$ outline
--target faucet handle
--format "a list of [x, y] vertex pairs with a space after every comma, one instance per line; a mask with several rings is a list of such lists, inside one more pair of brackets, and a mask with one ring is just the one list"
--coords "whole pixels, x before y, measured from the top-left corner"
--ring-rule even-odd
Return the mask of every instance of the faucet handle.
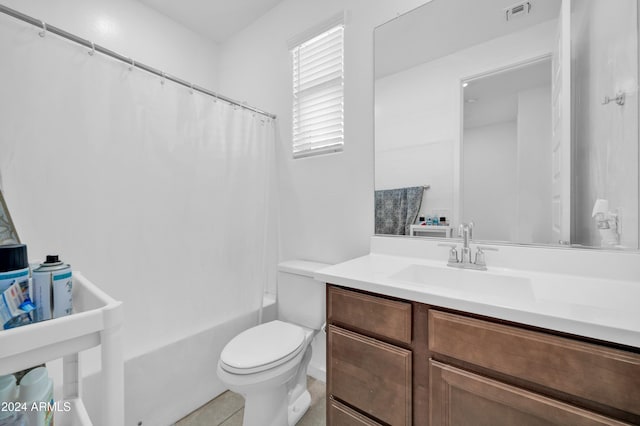
[[450, 247], [448, 263], [459, 263], [457, 249], [457, 245], [452, 243], [438, 243], [438, 246], [443, 246]]
[[474, 263], [478, 266], [481, 266], [486, 267], [485, 255], [484, 251], [488, 250], [493, 251], [498, 251], [498, 248], [493, 247], [489, 246], [477, 246], [477, 250]]

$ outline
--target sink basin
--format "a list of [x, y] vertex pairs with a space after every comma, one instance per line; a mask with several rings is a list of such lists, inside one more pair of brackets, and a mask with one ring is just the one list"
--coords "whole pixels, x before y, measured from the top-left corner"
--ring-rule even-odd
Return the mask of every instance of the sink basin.
[[453, 292], [467, 294], [473, 297], [488, 297], [500, 299], [504, 298], [524, 300], [530, 300], [534, 298], [531, 280], [527, 278], [505, 274], [498, 274], [485, 271], [480, 271], [416, 264], [408, 266], [388, 277], [393, 280], [409, 282], [430, 287], [441, 287]]

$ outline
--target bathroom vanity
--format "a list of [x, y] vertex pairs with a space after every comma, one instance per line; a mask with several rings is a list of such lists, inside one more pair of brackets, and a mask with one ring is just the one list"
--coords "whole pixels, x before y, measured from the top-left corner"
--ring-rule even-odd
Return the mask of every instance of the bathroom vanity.
[[[483, 425], [520, 424], [597, 425], [640, 424], [640, 317], [632, 302], [622, 303], [622, 297], [638, 299], [639, 283], [612, 279], [600, 295], [589, 278], [490, 267], [488, 271], [460, 271], [426, 259], [374, 253], [321, 271], [315, 278], [327, 281], [327, 425], [445, 425], [466, 424]], [[571, 298], [563, 300], [565, 294], [572, 294]], [[619, 294], [608, 297], [606, 292]]]

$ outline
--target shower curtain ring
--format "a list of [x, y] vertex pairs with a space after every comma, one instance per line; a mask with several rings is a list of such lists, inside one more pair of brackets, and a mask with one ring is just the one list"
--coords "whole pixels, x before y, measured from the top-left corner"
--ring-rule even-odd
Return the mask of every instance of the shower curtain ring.
[[129, 70], [132, 71], [135, 67], [135, 60], [132, 58], [130, 58], [130, 63]]
[[190, 94], [194, 94], [194, 86], [192, 82], [190, 85]]
[[94, 55], [96, 50], [95, 51], [95, 46], [94, 42], [91, 42], [91, 50], [87, 53], [91, 56], [93, 56]]
[[162, 76], [161, 83], [163, 85], [165, 84], [166, 74], [165, 72], [162, 72]]
[[46, 35], [47, 30], [47, 26], [45, 22], [44, 21], [40, 21], [41, 23], [42, 29], [43, 30], [39, 32], [39, 36], [41, 37], [45, 37]]

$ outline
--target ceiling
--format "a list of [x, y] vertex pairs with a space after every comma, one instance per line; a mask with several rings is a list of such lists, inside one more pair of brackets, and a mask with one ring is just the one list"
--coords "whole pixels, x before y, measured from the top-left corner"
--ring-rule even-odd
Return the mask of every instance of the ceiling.
[[518, 94], [524, 91], [537, 88], [548, 88], [550, 94], [552, 70], [551, 57], [535, 62], [488, 75], [465, 83], [464, 90], [464, 129], [471, 128], [515, 120], [518, 112]]
[[[557, 17], [560, 9], [561, 0], [484, 0], [480, 1], [458, 0], [433, 0], [375, 29], [375, 77], [380, 78], [453, 53], [461, 49], [512, 33]], [[507, 21], [505, 17], [505, 9], [515, 4], [529, 1], [532, 13]]]
[[171, 0], [138, 0], [179, 23], [217, 43], [222, 43], [230, 37], [245, 28], [283, 0], [183, 0], [179, 1]]

